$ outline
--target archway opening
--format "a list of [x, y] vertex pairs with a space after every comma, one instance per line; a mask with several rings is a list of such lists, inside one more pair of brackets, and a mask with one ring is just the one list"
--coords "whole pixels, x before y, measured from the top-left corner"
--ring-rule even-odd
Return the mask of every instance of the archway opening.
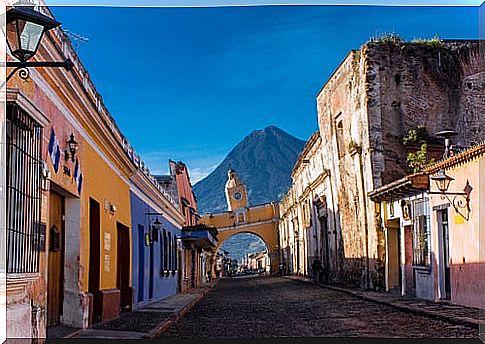
[[271, 264], [268, 247], [261, 237], [255, 234], [249, 233], [237, 233], [226, 239], [221, 245], [217, 253], [218, 257], [216, 268], [216, 274], [227, 277], [236, 277], [258, 275], [266, 275], [270, 273]]

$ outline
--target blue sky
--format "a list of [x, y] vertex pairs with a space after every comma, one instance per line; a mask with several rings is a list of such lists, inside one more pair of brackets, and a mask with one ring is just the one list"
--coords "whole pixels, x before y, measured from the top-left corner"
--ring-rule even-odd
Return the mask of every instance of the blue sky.
[[122, 131], [153, 173], [165, 173], [168, 169], [168, 159], [182, 160], [188, 164], [193, 183], [208, 174], [238, 142], [253, 130], [275, 125], [304, 140], [317, 130], [315, 95], [350, 49], [357, 49], [372, 36], [392, 31], [406, 39], [438, 37], [452, 39], [478, 38], [478, 7], [300, 6], [217, 7], [213, 8], [99, 7], [51, 7], [56, 17], [68, 31], [87, 37], [88, 41], [79, 45], [78, 52], [105, 103]]

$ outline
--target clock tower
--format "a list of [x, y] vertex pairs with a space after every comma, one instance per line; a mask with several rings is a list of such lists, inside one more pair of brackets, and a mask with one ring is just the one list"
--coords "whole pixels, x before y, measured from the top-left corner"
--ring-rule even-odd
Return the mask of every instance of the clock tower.
[[225, 190], [228, 209], [230, 211], [236, 210], [238, 208], [246, 208], [248, 205], [248, 201], [246, 189], [245, 185], [238, 179], [235, 171], [231, 169], [228, 172], [228, 179], [225, 186]]

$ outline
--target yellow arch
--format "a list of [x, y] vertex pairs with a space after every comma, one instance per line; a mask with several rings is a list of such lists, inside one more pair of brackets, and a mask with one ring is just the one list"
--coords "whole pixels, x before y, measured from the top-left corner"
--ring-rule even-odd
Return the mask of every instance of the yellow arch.
[[240, 208], [222, 213], [206, 215], [202, 217], [200, 222], [217, 228], [218, 232], [217, 238], [218, 242], [216, 249], [216, 253], [224, 241], [237, 234], [246, 233], [257, 235], [265, 244], [267, 248], [271, 266], [270, 273], [277, 273], [279, 268], [278, 240], [278, 225], [279, 217], [277, 203], [270, 203], [251, 207]]

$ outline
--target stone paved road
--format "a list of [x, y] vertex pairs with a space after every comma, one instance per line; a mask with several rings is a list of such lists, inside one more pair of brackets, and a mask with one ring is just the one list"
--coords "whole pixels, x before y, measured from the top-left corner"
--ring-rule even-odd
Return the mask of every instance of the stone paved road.
[[255, 277], [242, 279], [225, 279], [221, 281], [219, 287], [212, 291], [180, 320], [171, 327], [162, 337], [200, 338], [269, 337], [384, 337], [388, 338], [423, 337], [433, 338], [444, 337], [478, 338], [478, 330], [399, 311], [391, 307], [359, 299], [344, 293], [323, 288], [316, 285], [302, 283], [279, 277]]

